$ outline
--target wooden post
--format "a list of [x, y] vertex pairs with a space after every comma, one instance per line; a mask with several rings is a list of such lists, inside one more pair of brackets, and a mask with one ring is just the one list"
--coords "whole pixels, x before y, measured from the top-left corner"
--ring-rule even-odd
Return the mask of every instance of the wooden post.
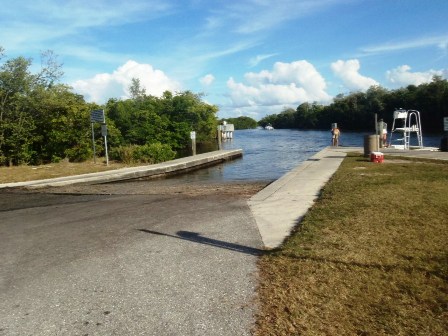
[[[375, 118], [375, 135], [378, 135], [379, 134], [378, 127], [377, 113], [374, 114]], [[378, 138], [377, 136], [377, 150], [379, 150], [380, 146], [380, 138], [381, 134]]]
[[192, 155], [195, 156], [196, 154], [196, 133], [197, 132], [193, 131], [191, 132], [190, 133], [190, 137], [192, 141]]
[[221, 150], [222, 148], [222, 126], [218, 126], [217, 128], [218, 134], [218, 149]]

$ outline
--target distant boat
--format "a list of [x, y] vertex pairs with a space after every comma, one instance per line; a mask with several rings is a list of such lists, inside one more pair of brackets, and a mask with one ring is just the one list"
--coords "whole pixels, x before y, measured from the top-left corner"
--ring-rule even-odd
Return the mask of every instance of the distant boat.
[[271, 124], [267, 124], [264, 128], [266, 130], [274, 130], [274, 128]]

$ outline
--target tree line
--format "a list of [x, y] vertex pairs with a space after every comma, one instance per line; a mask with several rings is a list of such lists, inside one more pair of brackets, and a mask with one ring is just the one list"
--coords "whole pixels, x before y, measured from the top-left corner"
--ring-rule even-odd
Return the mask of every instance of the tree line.
[[[160, 98], [146, 94], [138, 79], [133, 79], [130, 88], [131, 98], [124, 100], [111, 99], [104, 105], [86, 102], [82, 96], [72, 92], [69, 86], [59, 82], [63, 74], [62, 67], [53, 51], [42, 53], [41, 68], [37, 73], [32, 73], [32, 60], [24, 57], [7, 59], [0, 65], [0, 165], [39, 164], [58, 161], [67, 158], [71, 161], [82, 161], [92, 157], [93, 153], [90, 114], [92, 110], [105, 109], [108, 132], [108, 144], [112, 158], [130, 161], [158, 162], [173, 158], [178, 150], [188, 147], [190, 143], [190, 131], [196, 131], [198, 143], [213, 141], [218, 123], [216, 115], [218, 108], [203, 101], [201, 95], [188, 91], [174, 93], [167, 91]], [[100, 124], [95, 123], [93, 129], [95, 133], [96, 149], [99, 155], [105, 153]], [[4, 50], [0, 47], [0, 59], [4, 59]]]
[[230, 124], [234, 125], [235, 130], [252, 129], [257, 128], [258, 124], [256, 120], [246, 116], [239, 116], [241, 117], [231, 118], [225, 118], [220, 120], [220, 123], [223, 123], [225, 121]]
[[[21, 57], [4, 60], [4, 50], [0, 46], [0, 58], [3, 62], [0, 67], [0, 166], [54, 162], [67, 158], [71, 161], [82, 161], [93, 157], [90, 112], [97, 109], [105, 109], [108, 129], [108, 142], [112, 158], [128, 162], [135, 161], [158, 162], [170, 159], [190, 145], [190, 131], [196, 131], [198, 143], [213, 142], [216, 134], [218, 107], [204, 102], [202, 95], [187, 91], [174, 93], [167, 91], [160, 97], [146, 94], [138, 79], [133, 79], [129, 88], [130, 98], [125, 100], [111, 99], [104, 105], [86, 102], [82, 96], [74, 93], [68, 85], [59, 82], [64, 72], [53, 51], [42, 52], [40, 70], [35, 73], [31, 71], [32, 59]], [[396, 108], [420, 110], [423, 129], [428, 133], [441, 133], [443, 117], [448, 117], [448, 82], [437, 75], [432, 81], [418, 86], [412, 85], [395, 90], [388, 90], [375, 85], [366, 91], [336, 96], [331, 104], [305, 103], [299, 105], [296, 109], [288, 108], [277, 114], [268, 115], [258, 122], [249, 117], [228, 118], [224, 120], [234, 124], [236, 129], [245, 129], [270, 124], [275, 128], [328, 129], [335, 122], [344, 130], [365, 131], [374, 129], [374, 115], [390, 124]], [[101, 155], [104, 151], [100, 125], [95, 123], [93, 128], [95, 135], [97, 152]]]
[[341, 94], [335, 97], [332, 103], [325, 106], [320, 104], [307, 102], [299, 105], [296, 109], [288, 108], [279, 113], [266, 116], [258, 122], [261, 127], [270, 124], [275, 128], [322, 129], [329, 129], [331, 123], [338, 123], [338, 126], [345, 130], [360, 131], [375, 130], [375, 113], [378, 119], [382, 119], [391, 126], [393, 118], [393, 110], [400, 108], [411, 110], [417, 110], [421, 113], [422, 126], [426, 133], [441, 133], [443, 129], [443, 118], [448, 116], [448, 81], [438, 76], [434, 76], [432, 81], [418, 86], [412, 85], [395, 90], [388, 90], [378, 86], [372, 86], [365, 92], [356, 92], [345, 95]]

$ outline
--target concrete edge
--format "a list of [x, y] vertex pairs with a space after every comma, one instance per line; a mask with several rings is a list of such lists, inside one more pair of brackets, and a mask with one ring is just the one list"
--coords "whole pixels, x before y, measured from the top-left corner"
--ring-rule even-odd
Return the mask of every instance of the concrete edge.
[[233, 150], [223, 150], [211, 152], [174, 160], [152, 165], [135, 167], [123, 168], [115, 170], [63, 177], [48, 179], [31, 181], [0, 184], [0, 188], [28, 187], [37, 188], [49, 186], [60, 186], [72, 184], [77, 184], [104, 183], [148, 177], [157, 177], [165, 175], [180, 173], [197, 169], [237, 158], [243, 155], [242, 149], [237, 149]]
[[[320, 160], [326, 156], [330, 151], [335, 152], [335, 149], [331, 147], [326, 147], [297, 166], [270, 184], [265, 188], [250, 198], [250, 201], [260, 201], [264, 200], [287, 184], [290, 180], [295, 178], [302, 171], [312, 166], [315, 162]], [[342, 151], [342, 157], [345, 157], [347, 151]]]
[[[346, 156], [354, 148], [341, 148], [327, 147], [317, 153], [272, 183], [248, 200], [248, 205], [259, 230], [264, 245], [266, 249], [271, 249], [279, 247], [290, 234], [293, 228], [300, 223], [302, 219], [315, 202], [324, 186], [335, 173]], [[319, 171], [325, 170], [325, 173], [313, 177], [312, 182], [306, 189], [300, 190], [300, 181], [303, 180], [303, 176], [314, 172], [319, 165]], [[292, 186], [298, 190], [293, 194], [287, 191]], [[281, 204], [278, 203], [281, 198]]]

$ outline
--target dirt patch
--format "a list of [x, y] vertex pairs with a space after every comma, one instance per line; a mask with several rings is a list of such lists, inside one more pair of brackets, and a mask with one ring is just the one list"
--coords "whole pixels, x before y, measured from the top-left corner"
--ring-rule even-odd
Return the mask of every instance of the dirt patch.
[[0, 167], [0, 183], [5, 183], [20, 182], [69, 176], [91, 173], [106, 171], [137, 166], [142, 166], [142, 164], [129, 165], [117, 162], [110, 161], [108, 167], [103, 162], [104, 160], [99, 158], [95, 164], [92, 160], [80, 163], [73, 163], [65, 160], [60, 162], [37, 166], [26, 166]]
[[209, 195], [238, 196], [248, 198], [255, 194], [267, 186], [270, 182], [261, 181], [253, 182], [237, 182], [215, 183], [202, 182], [188, 183], [182, 183], [174, 184], [168, 181], [134, 181], [136, 182], [117, 183], [90, 185], [72, 185], [59, 187], [31, 188], [25, 189], [40, 193], [65, 194], [105, 195], [142, 195], [146, 194], [151, 195], [157, 194], [168, 195], [177, 195], [196, 196]]

